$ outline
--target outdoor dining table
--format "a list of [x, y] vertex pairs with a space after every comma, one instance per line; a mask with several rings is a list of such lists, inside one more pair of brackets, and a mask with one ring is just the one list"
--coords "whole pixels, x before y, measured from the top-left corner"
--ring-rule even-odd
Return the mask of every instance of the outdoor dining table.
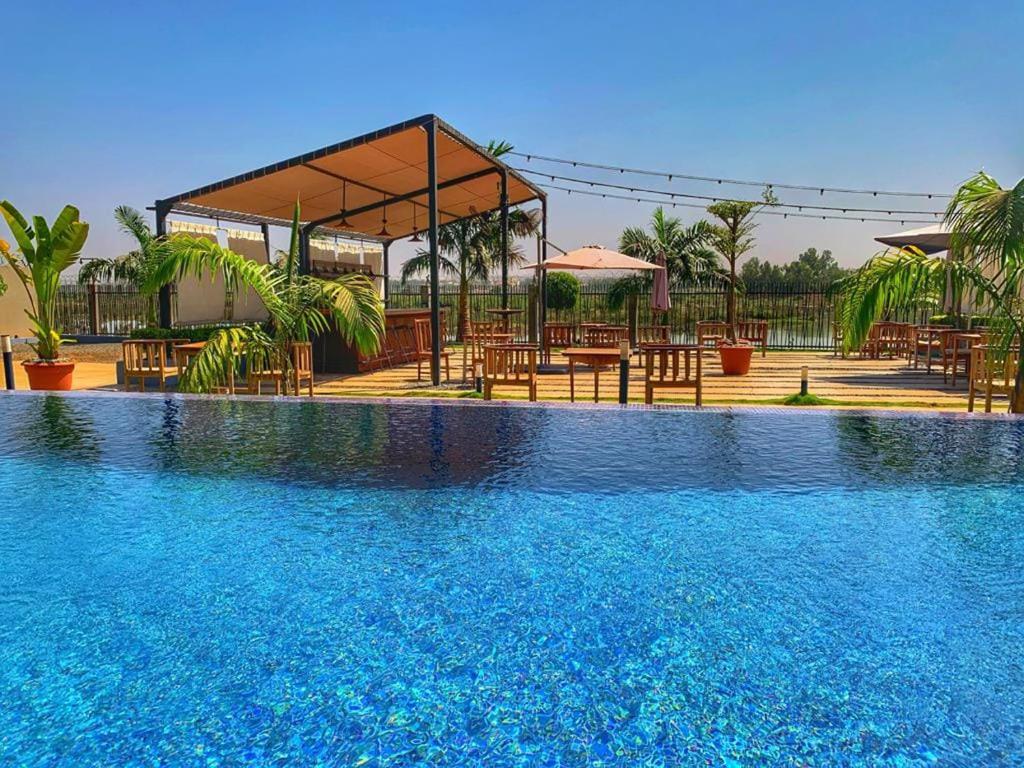
[[594, 402], [599, 402], [599, 375], [602, 367], [609, 367], [620, 361], [621, 352], [619, 348], [607, 347], [571, 347], [563, 350], [563, 354], [569, 360], [570, 392], [570, 401], [575, 403], [575, 366], [579, 364], [592, 366], [594, 374]]
[[503, 329], [506, 333], [510, 331], [510, 324], [512, 317], [523, 314], [524, 309], [504, 308], [491, 308], [485, 310], [487, 314], [493, 315], [499, 317]]

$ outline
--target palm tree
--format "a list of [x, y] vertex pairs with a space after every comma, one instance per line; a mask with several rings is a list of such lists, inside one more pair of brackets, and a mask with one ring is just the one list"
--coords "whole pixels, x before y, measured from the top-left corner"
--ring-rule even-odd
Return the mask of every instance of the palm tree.
[[[438, 245], [440, 270], [459, 280], [458, 319], [457, 339], [464, 339], [468, 330], [469, 318], [469, 288], [472, 280], [487, 280], [492, 268], [502, 263], [500, 213], [493, 211], [441, 226], [438, 230]], [[509, 238], [526, 237], [536, 232], [539, 225], [538, 211], [517, 209], [509, 212]], [[420, 248], [401, 268], [401, 281], [405, 282], [415, 276], [430, 273], [430, 252]], [[525, 255], [519, 246], [509, 243], [509, 267], [521, 266], [525, 261]], [[489, 154], [498, 157], [514, 149], [510, 143], [491, 141], [485, 149]]]
[[[168, 239], [158, 237], [152, 233], [142, 214], [136, 209], [123, 205], [115, 208], [114, 217], [122, 232], [136, 239], [137, 247], [128, 253], [113, 259], [96, 258], [84, 262], [78, 274], [79, 285], [103, 281], [123, 282], [141, 290], [157, 267], [166, 256]], [[156, 326], [157, 318], [156, 292], [141, 291], [147, 295], [147, 323]]]
[[[712, 227], [708, 222], [701, 220], [688, 227], [683, 226], [678, 218], [666, 216], [662, 208], [658, 206], [653, 213], [649, 232], [639, 227], [629, 227], [620, 234], [619, 250], [627, 255], [654, 263], [664, 258], [670, 286], [683, 285], [708, 276], [718, 275], [715, 253], [708, 248], [712, 233]], [[611, 309], [617, 310], [624, 304], [628, 296], [649, 292], [653, 278], [650, 273], [631, 275], [620, 278], [609, 289], [608, 301]]]
[[238, 364], [240, 352], [289, 368], [291, 343], [309, 341], [311, 335], [326, 332], [333, 325], [347, 342], [366, 355], [377, 350], [384, 331], [383, 304], [370, 277], [358, 273], [348, 274], [329, 280], [298, 274], [300, 229], [300, 207], [297, 202], [294, 211], [289, 251], [279, 263], [258, 264], [207, 239], [178, 234], [169, 239], [163, 258], [145, 283], [145, 290], [151, 291], [190, 274], [198, 277], [206, 273], [222, 273], [228, 291], [241, 284], [249, 287], [265, 305], [269, 315], [267, 327], [256, 325], [222, 329], [213, 335], [182, 376], [181, 391], [208, 392], [224, 382], [229, 371]]
[[[882, 252], [874, 256], [852, 275], [837, 282], [832, 288], [840, 297], [839, 314], [846, 350], [859, 349], [866, 339], [872, 324], [888, 310], [911, 305], [928, 295], [944, 295], [947, 290], [972, 298], [976, 304], [990, 309], [997, 338], [997, 354], [1004, 354], [1010, 346], [1024, 339], [1024, 309], [1021, 302], [1024, 289], [1024, 178], [1010, 189], [1004, 189], [988, 174], [980, 172], [959, 187], [945, 212], [945, 222], [951, 233], [950, 251], [958, 256], [954, 259], [928, 256], [915, 247]], [[1024, 412], [1024, 359], [1022, 355], [1017, 370], [1011, 408], [1012, 412]]]

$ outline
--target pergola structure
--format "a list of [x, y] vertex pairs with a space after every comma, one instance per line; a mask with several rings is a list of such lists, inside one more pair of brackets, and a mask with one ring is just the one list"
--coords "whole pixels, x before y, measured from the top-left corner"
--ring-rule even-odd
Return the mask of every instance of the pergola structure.
[[[547, 205], [544, 192], [432, 113], [428, 114], [184, 193], [155, 201], [157, 235], [166, 234], [166, 218], [173, 213], [261, 226], [268, 241], [269, 225], [289, 226], [296, 201], [300, 202], [303, 220], [299, 269], [310, 271], [309, 240], [315, 234], [336, 235], [380, 242], [383, 246], [385, 298], [387, 302], [390, 244], [399, 239], [426, 232], [430, 257], [430, 278], [432, 345], [432, 381], [440, 384], [441, 331], [440, 326], [438, 227], [497, 210], [501, 213], [502, 306], [508, 308], [508, 207], [539, 199], [542, 211], [541, 258], [546, 259]], [[161, 325], [170, 326], [170, 292], [165, 287], [160, 296]]]

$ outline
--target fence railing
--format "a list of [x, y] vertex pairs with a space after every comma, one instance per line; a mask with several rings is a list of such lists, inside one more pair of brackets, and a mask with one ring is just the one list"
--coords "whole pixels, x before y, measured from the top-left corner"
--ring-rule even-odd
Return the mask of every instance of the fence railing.
[[[837, 302], [827, 294], [827, 284], [754, 284], [738, 297], [738, 317], [769, 321], [769, 348], [785, 349], [827, 350], [832, 348]], [[126, 335], [155, 321], [157, 314], [157, 297], [142, 294], [135, 288], [123, 285], [87, 285], [67, 284], [61, 286], [58, 298], [58, 320], [64, 333], [75, 335]], [[650, 295], [636, 296], [637, 319], [640, 326], [656, 322], [670, 325], [673, 339], [682, 342], [694, 342], [696, 323], [701, 320], [725, 320], [727, 295], [721, 286], [695, 287], [671, 292], [672, 309], [665, 315], [653, 315], [650, 308]], [[583, 285], [576, 307], [569, 311], [548, 310], [548, 320], [567, 322], [600, 322], [629, 325], [628, 305], [615, 309], [609, 306], [607, 286]], [[474, 322], [496, 318], [486, 310], [500, 308], [502, 303], [500, 286], [474, 286], [469, 291], [469, 315]], [[411, 288], [396, 282], [391, 284], [389, 308], [424, 308], [429, 306], [429, 293], [421, 287]], [[509, 287], [509, 307], [523, 311], [511, 319], [511, 326], [520, 339], [526, 339], [529, 290], [525, 284]], [[458, 323], [458, 287], [444, 284], [440, 291], [440, 304], [446, 308], [446, 337], [455, 339]], [[891, 313], [890, 319], [923, 324], [934, 309], [923, 307]], [[172, 312], [176, 315], [176, 294], [172, 294]]]
[[[117, 284], [62, 284], [59, 289], [57, 301], [57, 322], [63, 333], [71, 335], [101, 335], [124, 336], [130, 334], [133, 330], [155, 324], [158, 316], [158, 300], [156, 296], [143, 294], [135, 287]], [[176, 296], [172, 290], [172, 315], [176, 314]]]
[[[740, 319], [767, 320], [769, 328], [768, 346], [774, 349], [828, 350], [833, 348], [833, 329], [836, 319], [836, 300], [828, 295], [828, 284], [755, 284], [748, 287], [737, 299], [737, 314]], [[696, 322], [703, 320], [725, 320], [728, 293], [720, 286], [696, 286], [671, 292], [671, 310], [665, 315], [651, 313], [649, 294], [636, 296], [638, 324], [669, 324], [674, 341], [683, 343], [696, 341]], [[583, 285], [575, 309], [560, 311], [548, 308], [548, 320], [564, 322], [605, 322], [610, 324], [629, 325], [628, 304], [614, 310], [609, 306], [607, 286]], [[501, 292], [499, 286], [472, 286], [469, 295], [469, 315], [474, 322], [495, 319], [486, 310], [501, 307]], [[416, 308], [429, 306], [429, 294], [422, 288], [410, 288], [396, 282], [391, 285], [389, 306], [393, 308]], [[521, 285], [509, 288], [509, 307], [523, 310], [522, 314], [512, 319], [512, 327], [519, 338], [525, 339], [527, 334], [528, 287]], [[440, 304], [446, 308], [447, 338], [455, 338], [458, 324], [458, 290], [456, 286], [442, 285], [440, 292]], [[923, 307], [915, 310], [907, 309], [890, 313], [890, 319], [923, 324], [935, 309]]]

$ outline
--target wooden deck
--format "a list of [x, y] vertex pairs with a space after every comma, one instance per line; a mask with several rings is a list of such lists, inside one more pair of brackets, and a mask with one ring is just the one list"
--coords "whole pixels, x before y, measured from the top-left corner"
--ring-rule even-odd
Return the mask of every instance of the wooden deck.
[[[716, 354], [709, 353], [704, 356], [704, 404], [779, 404], [782, 399], [799, 391], [801, 366], [809, 368], [809, 390], [812, 394], [835, 401], [835, 405], [850, 407], [887, 407], [955, 411], [966, 411], [967, 402], [966, 379], [960, 376], [955, 389], [944, 383], [940, 366], [928, 375], [923, 368], [914, 371], [904, 360], [871, 360], [858, 357], [839, 358], [825, 352], [769, 352], [767, 357], [754, 356], [750, 373], [743, 377], [722, 376]], [[417, 382], [415, 365], [351, 376], [321, 377], [316, 386], [316, 394], [339, 396], [467, 396], [467, 390], [458, 379], [456, 361], [461, 362], [461, 353], [452, 354], [453, 382], [438, 389], [431, 388], [428, 381]], [[569, 401], [569, 377], [567, 372], [539, 374], [538, 398], [542, 400]], [[618, 395], [618, 371], [605, 371], [600, 376], [601, 401], [616, 402]], [[593, 401], [593, 375], [587, 368], [576, 372], [576, 400]], [[634, 355], [630, 379], [630, 402], [643, 402], [643, 374]], [[667, 392], [657, 394], [655, 403], [692, 403], [692, 392]], [[496, 391], [495, 399], [525, 400], [525, 391]], [[552, 359], [554, 365], [565, 365], [565, 358]], [[993, 410], [1002, 410], [1006, 401], [1000, 401]]]
[[[769, 352], [766, 358], [754, 355], [750, 373], [743, 377], [723, 377], [715, 354], [707, 353], [704, 358], [704, 402], [708, 405], [744, 404], [757, 405], [779, 404], [784, 397], [798, 392], [801, 366], [809, 367], [810, 393], [832, 400], [835, 407], [877, 407], [956, 411], [965, 411], [967, 402], [966, 380], [960, 376], [956, 389], [944, 383], [940, 367], [928, 375], [923, 368], [915, 371], [902, 360], [869, 360], [855, 356], [844, 359], [822, 352]], [[431, 388], [428, 381], [417, 382], [415, 365], [351, 376], [318, 377], [315, 390], [318, 395], [362, 397], [475, 396], [471, 389], [459, 380], [461, 350], [456, 349], [452, 356], [453, 382], [438, 389]], [[120, 356], [120, 345], [83, 345], [66, 349], [78, 361], [74, 381], [75, 389], [116, 389], [114, 361]], [[540, 374], [538, 390], [540, 400], [569, 401], [569, 376], [564, 370], [565, 359], [556, 356], [552, 363], [563, 366], [563, 372]], [[600, 376], [600, 394], [602, 402], [618, 402], [618, 371], [606, 371]], [[577, 402], [592, 402], [593, 376], [586, 368], [577, 373]], [[634, 355], [630, 381], [630, 402], [643, 402], [643, 374]], [[692, 392], [657, 392], [656, 403], [692, 404]], [[524, 389], [498, 389], [494, 399], [525, 400], [527, 395]], [[16, 364], [16, 381], [18, 389], [27, 389], [27, 381], [21, 366]], [[997, 398], [992, 409], [998, 412], [1005, 410], [1005, 399]], [[23, 360], [28, 351], [18, 350]]]

